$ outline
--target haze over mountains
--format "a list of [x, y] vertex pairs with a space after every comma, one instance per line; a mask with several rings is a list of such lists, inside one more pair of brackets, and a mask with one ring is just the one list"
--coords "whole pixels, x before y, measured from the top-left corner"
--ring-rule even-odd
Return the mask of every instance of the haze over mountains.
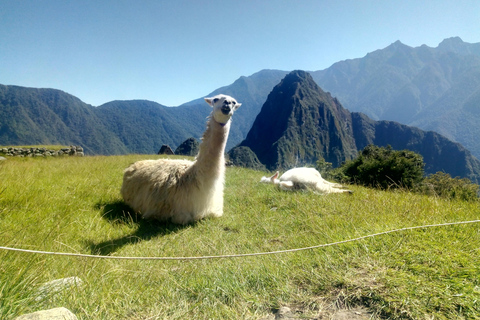
[[[465, 146], [476, 156], [480, 157], [480, 107], [480, 43], [473, 44], [465, 43], [459, 38], [445, 39], [436, 49], [425, 46], [414, 48], [405, 45], [398, 41], [383, 49], [372, 52], [361, 58], [338, 62], [327, 69], [310, 73], [317, 84], [350, 111], [360, 111], [374, 120], [393, 120], [427, 130], [435, 131]], [[174, 108], [165, 107], [155, 102], [141, 100], [125, 101], [113, 101], [98, 107], [87, 105], [77, 98], [59, 90], [51, 89], [39, 89], [0, 85], [0, 145], [61, 143], [82, 145], [89, 154], [156, 153], [162, 144], [169, 144], [173, 149], [189, 137], [199, 138], [203, 132], [210, 107], [203, 101], [203, 97]], [[227, 148], [231, 149], [245, 139], [269, 94], [288, 72], [276, 70], [263, 70], [248, 77], [241, 77], [231, 85], [220, 88], [210, 94], [223, 93], [231, 95], [242, 103], [242, 108], [235, 116]]]

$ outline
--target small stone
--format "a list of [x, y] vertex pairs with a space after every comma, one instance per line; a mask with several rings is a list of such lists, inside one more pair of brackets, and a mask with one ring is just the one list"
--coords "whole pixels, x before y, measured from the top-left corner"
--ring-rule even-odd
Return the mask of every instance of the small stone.
[[80, 287], [83, 285], [83, 281], [77, 277], [67, 277], [69, 278], [64, 278], [51, 281], [44, 284], [38, 289], [39, 295], [36, 299], [38, 301], [44, 299], [49, 295], [55, 294], [72, 287]]
[[19, 316], [14, 320], [76, 320], [78, 319], [69, 309], [62, 307], [46, 310], [39, 311], [32, 313]]
[[281, 307], [277, 312], [275, 315], [275, 319], [294, 319], [295, 317], [296, 316], [292, 313], [290, 308], [286, 307]]

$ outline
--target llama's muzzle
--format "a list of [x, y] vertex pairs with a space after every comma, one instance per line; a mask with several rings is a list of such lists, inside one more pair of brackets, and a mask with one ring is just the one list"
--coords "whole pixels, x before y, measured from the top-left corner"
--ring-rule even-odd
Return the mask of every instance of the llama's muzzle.
[[231, 111], [231, 109], [229, 105], [224, 105], [223, 107], [222, 105], [221, 111], [224, 115], [228, 115]]

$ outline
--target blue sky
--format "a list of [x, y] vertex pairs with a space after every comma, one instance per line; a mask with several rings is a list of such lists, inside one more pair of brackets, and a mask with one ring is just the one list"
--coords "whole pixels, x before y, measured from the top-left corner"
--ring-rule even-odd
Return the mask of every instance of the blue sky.
[[298, 69], [313, 71], [327, 68], [337, 61], [363, 57], [369, 52], [383, 48], [398, 40], [407, 45], [414, 47], [424, 44], [435, 48], [445, 37], [460, 36], [463, 41], [473, 43], [480, 42], [480, 0], [427, 1], [415, 0], [390, 1], [294, 0], [244, 0], [240, 1], [174, 0], [0, 0], [0, 84], [59, 89], [74, 95], [87, 103], [97, 106], [112, 100], [146, 99], [168, 106], [175, 106], [204, 96], [218, 88], [232, 83], [241, 76], [248, 76], [263, 69], [276, 69], [288, 71]]

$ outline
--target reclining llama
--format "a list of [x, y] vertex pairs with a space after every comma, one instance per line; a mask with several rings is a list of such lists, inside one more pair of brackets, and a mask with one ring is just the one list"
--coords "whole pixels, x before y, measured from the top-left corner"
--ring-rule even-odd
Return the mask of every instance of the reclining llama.
[[163, 221], [170, 220], [174, 223], [185, 224], [193, 222], [209, 216], [218, 217], [223, 214], [223, 199], [225, 168], [224, 152], [230, 128], [232, 115], [241, 105], [232, 97], [225, 95], [219, 95], [204, 99], [213, 109], [208, 121], [206, 130], [203, 135], [198, 154], [195, 161], [166, 159], [138, 161], [128, 167], [124, 172], [123, 182], [121, 193], [126, 204], [145, 218], [155, 219]]
[[330, 182], [322, 178], [320, 173], [315, 168], [300, 167], [302, 168], [294, 168], [287, 171], [278, 179], [279, 174], [278, 170], [272, 177], [262, 177], [260, 182], [268, 183], [272, 183], [279, 186], [282, 190], [289, 191], [304, 189], [309, 189], [322, 194], [337, 193], [354, 193], [350, 190], [342, 189], [344, 187], [339, 184]]

